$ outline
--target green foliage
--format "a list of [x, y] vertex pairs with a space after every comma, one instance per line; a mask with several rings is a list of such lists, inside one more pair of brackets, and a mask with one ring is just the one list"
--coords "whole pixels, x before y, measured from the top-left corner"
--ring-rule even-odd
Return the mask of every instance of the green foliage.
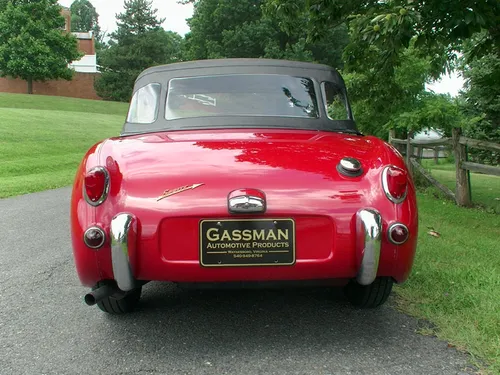
[[94, 6], [87, 0], [74, 0], [70, 7], [71, 15], [71, 31], [80, 32], [85, 32], [94, 31], [95, 35], [100, 33], [100, 29], [98, 21], [99, 16]]
[[453, 127], [461, 127], [466, 121], [457, 102], [446, 94], [435, 94], [426, 92], [421, 94], [418, 100], [410, 111], [403, 112], [393, 116], [390, 121], [385, 126], [390, 129], [401, 129], [413, 131], [418, 131], [426, 128], [435, 129], [443, 132], [443, 136], [451, 136], [451, 131]]
[[[414, 48], [408, 48], [400, 58], [400, 65], [394, 67], [393, 73], [389, 75], [383, 73], [375, 67], [367, 66], [364, 71], [348, 72], [343, 72], [357, 124], [361, 131], [383, 138], [387, 136], [387, 129], [396, 125], [393, 120], [399, 117], [403, 118], [407, 114], [422, 106], [421, 102], [425, 97], [425, 85], [429, 80], [431, 67], [429, 61], [420, 57]], [[373, 61], [382, 57], [383, 51], [373, 45], [370, 49]], [[419, 126], [411, 124], [411, 128], [417, 130], [426, 125], [421, 122]]]
[[161, 26], [163, 20], [156, 17], [157, 10], [151, 8], [152, 1], [142, 0], [130, 0], [125, 2], [125, 11], [117, 16], [119, 21], [117, 31], [111, 35], [110, 46], [99, 54], [99, 62], [102, 73], [95, 85], [97, 93], [104, 99], [118, 101], [129, 101], [131, 96], [134, 82], [140, 72], [151, 66], [180, 61], [182, 37], [176, 33], [164, 30]]
[[365, 57], [371, 57], [367, 52], [368, 47], [375, 46], [382, 50], [383, 59], [377, 61], [375, 67], [390, 73], [393, 67], [398, 64], [401, 52], [410, 46], [414, 40], [422, 56], [430, 56], [435, 77], [443, 72], [443, 68], [455, 59], [454, 51], [459, 50], [464, 40], [482, 30], [487, 31], [487, 36], [474, 51], [478, 57], [492, 50], [497, 50], [500, 45], [500, 2], [496, 0], [480, 0], [472, 2], [468, 0], [445, 1], [439, 0], [420, 1], [412, 0], [387, 0], [383, 1], [365, 0], [266, 0], [266, 11], [270, 14], [275, 14], [284, 30], [291, 32], [298, 26], [295, 21], [307, 14], [309, 36], [313, 39], [323, 35], [330, 27], [346, 22], [350, 29], [351, 40], [345, 56], [347, 65], [354, 69], [363, 70], [366, 65]]
[[[491, 53], [480, 58], [471, 56], [472, 51], [476, 48], [478, 40], [484, 39], [484, 33], [481, 33], [466, 44], [465, 54], [461, 61], [463, 74], [465, 79], [465, 83], [462, 106], [465, 113], [472, 119], [464, 128], [466, 135], [472, 138], [500, 143], [500, 57], [499, 53]], [[469, 149], [471, 160], [483, 163], [495, 165], [500, 164], [500, 153], [474, 149]]]
[[[347, 29], [343, 27], [329, 29], [323, 37], [314, 42], [308, 41], [305, 29], [298, 28], [294, 33], [288, 34], [281, 30], [277, 19], [271, 14], [264, 14], [262, 8], [266, 0], [200, 0], [187, 2], [194, 2], [194, 13], [192, 18], [187, 21], [192, 31], [186, 35], [186, 44], [184, 48], [184, 58], [188, 60], [218, 58], [256, 58], [260, 57], [307, 61], [314, 61], [338, 67], [342, 65], [341, 53], [347, 42]], [[306, 18], [296, 19], [296, 24], [306, 25]]]
[[161, 24], [166, 20], [157, 18], [157, 9], [152, 9], [152, 0], [125, 0], [124, 4], [125, 12], [117, 15], [117, 31], [111, 34], [112, 38], [120, 42], [123, 38], [128, 38], [132, 35], [138, 35], [143, 34], [149, 31], [155, 31], [161, 28]]
[[70, 34], [64, 33], [64, 19], [60, 14], [61, 7], [57, 4], [57, 0], [42, 0], [36, 1], [19, 0], [3, 2], [0, 6], [4, 9], [0, 12], [0, 75], [18, 78], [28, 81], [28, 92], [31, 93], [32, 81], [44, 81], [50, 79], [61, 79], [71, 80], [73, 72], [68, 66], [69, 63], [80, 58], [82, 54], [78, 52], [76, 38]]
[[[465, 121], [458, 109], [458, 104], [441, 97], [425, 95], [425, 83], [456, 67], [457, 61], [457, 52], [466, 51], [466, 62], [472, 66], [474, 62], [492, 55], [498, 56], [500, 41], [500, 2], [496, 0], [482, 0], [471, 2], [467, 0], [448, 1], [432, 0], [423, 2], [412, 0], [266, 0], [264, 7], [266, 14], [274, 16], [281, 29], [292, 35], [297, 30], [307, 30], [308, 40], [317, 40], [332, 28], [342, 24], [347, 25], [349, 32], [349, 43], [343, 51], [343, 73], [349, 86], [355, 116], [361, 130], [382, 137], [386, 136], [386, 128], [390, 126], [419, 130], [429, 121], [435, 124], [441, 122], [441, 128], [464, 125]], [[466, 114], [470, 123], [477, 124], [476, 119], [481, 115], [492, 126], [499, 121], [489, 120], [492, 116], [492, 95], [480, 95], [488, 104], [489, 112], [481, 107], [477, 93], [480, 79], [470, 80], [477, 89], [470, 90], [469, 103], [473, 103]], [[498, 73], [491, 73], [487, 81], [495, 83], [498, 91]], [[467, 48], [467, 41], [475, 35], [479, 36]], [[498, 133], [487, 130], [489, 137]], [[483, 124], [480, 129], [486, 130], [487, 126]], [[296, 20], [306, 20], [306, 25]], [[497, 90], [496, 95], [496, 101], [499, 97]]]

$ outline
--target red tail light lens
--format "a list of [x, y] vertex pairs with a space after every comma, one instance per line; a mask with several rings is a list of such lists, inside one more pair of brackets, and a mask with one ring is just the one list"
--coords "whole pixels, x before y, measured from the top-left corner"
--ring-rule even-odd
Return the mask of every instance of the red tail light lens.
[[90, 205], [97, 206], [103, 203], [107, 196], [109, 189], [109, 175], [106, 169], [102, 167], [97, 167], [90, 170], [86, 175], [84, 179], [84, 189], [85, 199]]
[[389, 200], [395, 203], [401, 203], [406, 198], [408, 183], [408, 179], [407, 172], [399, 167], [393, 166], [389, 166], [384, 169], [382, 176], [382, 183], [385, 193]]

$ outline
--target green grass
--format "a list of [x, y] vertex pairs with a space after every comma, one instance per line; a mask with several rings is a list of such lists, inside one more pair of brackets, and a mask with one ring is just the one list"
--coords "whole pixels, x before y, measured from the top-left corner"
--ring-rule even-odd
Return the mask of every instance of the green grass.
[[[432, 333], [456, 346], [489, 363], [491, 373], [500, 373], [500, 216], [481, 210], [456, 207], [453, 202], [438, 200], [430, 194], [419, 193], [418, 199], [419, 213], [419, 233], [417, 253], [412, 274], [406, 283], [396, 288], [400, 308], [405, 312], [432, 322], [435, 326]], [[437, 238], [428, 234], [430, 229], [437, 231], [441, 236]]]
[[49, 110], [73, 112], [107, 114], [120, 116], [122, 123], [125, 118], [129, 104], [124, 103], [104, 101], [100, 101], [63, 97], [39, 95], [15, 94], [0, 93], [0, 108], [13, 108], [28, 109]]
[[[500, 177], [470, 172], [472, 199], [473, 203], [488, 209], [496, 213], [500, 213]], [[455, 165], [451, 163], [442, 161], [436, 165], [430, 160], [424, 160], [422, 164], [426, 169], [430, 169], [432, 176], [455, 192], [456, 171]]]
[[0, 94], [0, 198], [23, 194], [71, 185], [78, 165], [87, 150], [95, 143], [105, 138], [118, 135], [122, 127], [127, 109], [127, 104], [45, 96]]

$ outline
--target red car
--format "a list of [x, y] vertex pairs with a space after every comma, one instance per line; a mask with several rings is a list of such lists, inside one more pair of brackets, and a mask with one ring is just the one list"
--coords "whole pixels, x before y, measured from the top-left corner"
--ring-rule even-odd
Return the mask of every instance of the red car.
[[403, 283], [410, 274], [416, 248], [418, 224], [415, 190], [401, 155], [389, 144], [378, 138], [361, 134], [356, 128], [343, 79], [335, 69], [320, 64], [262, 59], [225, 59], [178, 63], [146, 69], [136, 80], [128, 114], [121, 135], [96, 144], [87, 152], [76, 174], [71, 203], [71, 235], [76, 269], [82, 284], [92, 289], [84, 298], [88, 305], [97, 304], [105, 313], [120, 314], [133, 310], [140, 298], [142, 287], [148, 281], [167, 281], [177, 283], [307, 282], [320, 281], [344, 286], [347, 299], [357, 307], [376, 307], [385, 302], [394, 283]]

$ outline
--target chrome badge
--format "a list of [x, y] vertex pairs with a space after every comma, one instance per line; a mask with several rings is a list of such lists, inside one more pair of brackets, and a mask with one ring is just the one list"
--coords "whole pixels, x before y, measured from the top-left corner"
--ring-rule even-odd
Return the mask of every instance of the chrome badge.
[[186, 185], [187, 186], [177, 187], [179, 188], [165, 190], [161, 196], [156, 200], [159, 201], [161, 200], [175, 194], [180, 193], [185, 191], [194, 189], [205, 184], [201, 183], [200, 184]]

